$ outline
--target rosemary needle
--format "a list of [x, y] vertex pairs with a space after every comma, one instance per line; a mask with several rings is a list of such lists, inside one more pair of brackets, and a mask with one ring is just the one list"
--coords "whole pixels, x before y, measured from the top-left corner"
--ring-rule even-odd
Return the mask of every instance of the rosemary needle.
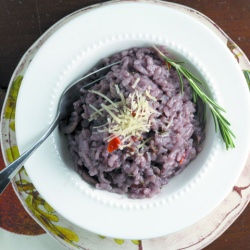
[[200, 85], [204, 85], [202, 81], [195, 76], [187, 69], [180, 63], [176, 62], [173, 60], [169, 58], [156, 47], [154, 45], [154, 48], [161, 57], [165, 60], [167, 64], [172, 66], [177, 71], [181, 86], [181, 90], [183, 93], [184, 86], [183, 81], [183, 77], [186, 78], [190, 85], [192, 89], [193, 101], [196, 102], [198, 97], [202, 100], [202, 102], [208, 106], [212, 114], [215, 126], [215, 131], [218, 132], [218, 129], [219, 130], [223, 140], [225, 142], [226, 148], [226, 149], [233, 148], [235, 147], [233, 139], [235, 136], [231, 129], [230, 128], [230, 124], [228, 120], [223, 116], [222, 112], [226, 111], [220, 106], [210, 97], [201, 89]]

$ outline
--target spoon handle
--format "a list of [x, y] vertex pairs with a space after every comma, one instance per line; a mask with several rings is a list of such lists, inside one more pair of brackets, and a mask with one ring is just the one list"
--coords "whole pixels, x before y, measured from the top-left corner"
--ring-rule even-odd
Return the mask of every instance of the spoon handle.
[[53, 131], [55, 129], [59, 122], [59, 114], [60, 116], [59, 112], [56, 117], [47, 130], [39, 140], [30, 148], [26, 151], [19, 157], [11, 163], [5, 168], [1, 171], [0, 172], [0, 194], [2, 194], [5, 189], [8, 185], [12, 179], [17, 173], [21, 168], [23, 165], [23, 164], [38, 147], [44, 142]]

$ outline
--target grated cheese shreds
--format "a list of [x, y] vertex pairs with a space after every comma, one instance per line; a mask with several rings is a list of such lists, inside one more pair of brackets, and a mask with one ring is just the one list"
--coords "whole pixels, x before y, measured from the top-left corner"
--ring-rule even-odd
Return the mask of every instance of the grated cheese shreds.
[[117, 105], [109, 99], [109, 98], [98, 91], [93, 90], [89, 90], [89, 92], [96, 94], [102, 97], [112, 104], [113, 106], [117, 107]]
[[[99, 114], [106, 109], [102, 108], [98, 110], [97, 108], [95, 112], [91, 114], [90, 118], [87, 120], [91, 121], [96, 119], [98, 114]], [[110, 105], [106, 105], [108, 108], [113, 110], [117, 112], [118, 112], [118, 109], [114, 106], [111, 104]], [[121, 102], [116, 102], [116, 105], [119, 105], [120, 103]]]
[[107, 111], [114, 120], [118, 123], [120, 123], [121, 120], [120, 120], [118, 116], [116, 116], [114, 112], [113, 112], [111, 108], [109, 108], [109, 106], [104, 105], [106, 104], [101, 104], [102, 108]]
[[[109, 115], [107, 122], [107, 126], [103, 128], [100, 132], [107, 131], [110, 135], [104, 140], [110, 141], [116, 137], [120, 138], [122, 142], [122, 145], [120, 145], [120, 149], [131, 145], [131, 142], [129, 141], [132, 137], [136, 137], [140, 138], [142, 133], [150, 131], [151, 125], [151, 120], [152, 114], [157, 114], [157, 111], [152, 108], [149, 103], [148, 99], [155, 101], [154, 97], [150, 95], [149, 90], [148, 90], [141, 94], [137, 89], [126, 98], [124, 96], [121, 92], [118, 86], [116, 84], [116, 90], [121, 99], [121, 101], [115, 103], [110, 100], [108, 100], [111, 105], [107, 105], [103, 104], [100, 106], [102, 107], [101, 111], [105, 110]], [[101, 96], [104, 95], [96, 92], [98, 91], [90, 91]]]
[[96, 108], [91, 104], [89, 104], [89, 107], [92, 109], [101, 116], [103, 116], [103, 115], [101, 111], [102, 110], [99, 110]]

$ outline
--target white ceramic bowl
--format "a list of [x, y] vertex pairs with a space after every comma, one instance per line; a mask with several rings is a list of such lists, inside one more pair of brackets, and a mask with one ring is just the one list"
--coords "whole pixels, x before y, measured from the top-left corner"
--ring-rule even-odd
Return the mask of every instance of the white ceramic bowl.
[[[16, 131], [18, 146], [21, 153], [40, 136], [46, 129], [53, 118], [60, 95], [67, 85], [82, 74], [86, 72], [102, 58], [124, 49], [136, 46], [149, 46], [153, 44], [161, 44], [167, 46], [171, 54], [178, 59], [183, 59], [194, 73], [200, 75], [207, 83], [212, 96], [227, 111], [226, 116], [232, 123], [232, 130], [236, 134], [235, 149], [227, 151], [219, 135], [215, 134], [213, 122], [209, 113], [206, 131], [207, 136], [203, 150], [184, 172], [174, 178], [163, 188], [161, 193], [151, 199], [137, 200], [132, 200], [124, 196], [97, 190], [85, 183], [73, 169], [66, 149], [64, 140], [57, 129], [52, 135], [25, 164], [26, 171], [39, 192], [60, 214], [73, 223], [88, 230], [102, 235], [126, 239], [141, 239], [158, 237], [178, 231], [193, 224], [211, 212], [225, 197], [239, 176], [244, 166], [249, 149], [249, 141], [244, 140], [249, 137], [249, 117], [242, 123], [242, 114], [249, 113], [249, 101], [247, 89], [243, 75], [233, 56], [221, 41], [206, 26], [184, 13], [164, 5], [142, 2], [125, 2], [107, 4], [87, 11], [83, 14], [76, 16], [70, 21], [55, 32], [40, 48], [27, 69], [18, 97], [16, 112]], [[238, 98], [234, 98], [234, 88], [237, 88]], [[242, 113], [237, 111], [238, 106], [242, 107]], [[233, 162], [238, 161], [237, 167]]]

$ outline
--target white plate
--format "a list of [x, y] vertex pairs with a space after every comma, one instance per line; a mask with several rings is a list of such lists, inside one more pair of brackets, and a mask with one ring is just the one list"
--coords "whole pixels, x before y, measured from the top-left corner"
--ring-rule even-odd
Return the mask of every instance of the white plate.
[[[193, 224], [211, 212], [227, 195], [239, 176], [246, 161], [249, 150], [249, 134], [250, 120], [243, 115], [249, 113], [250, 106], [248, 92], [243, 75], [239, 66], [232, 55], [218, 37], [203, 24], [182, 12], [169, 8], [165, 5], [139, 2], [119, 2], [108, 4], [88, 11], [74, 18], [58, 30], [44, 43], [35, 56], [25, 74], [18, 97], [16, 113], [16, 129], [18, 146], [21, 152], [28, 148], [46, 129], [51, 121], [55, 112], [58, 99], [65, 86], [80, 75], [86, 72], [101, 58], [120, 50], [133, 46], [143, 46], [155, 43], [167, 45], [171, 51], [175, 51], [178, 56], [182, 55], [197, 68], [201, 71], [203, 78], [206, 79], [214, 97], [227, 111], [226, 116], [232, 123], [232, 129], [237, 136], [235, 149], [226, 151], [222, 142], [214, 133], [211, 118], [208, 123], [207, 137], [204, 150], [186, 171], [172, 180], [170, 184], [165, 187], [160, 195], [148, 200], [129, 200], [122, 196], [111, 194], [93, 189], [83, 182], [76, 172], [69, 167], [70, 162], [65, 155], [65, 148], [57, 130], [25, 164], [29, 176], [39, 192], [53, 207], [67, 219], [79, 226], [96, 233], [111, 237], [127, 239], [142, 239], [163, 236], [180, 230]], [[237, 99], [234, 97], [237, 90]]]

